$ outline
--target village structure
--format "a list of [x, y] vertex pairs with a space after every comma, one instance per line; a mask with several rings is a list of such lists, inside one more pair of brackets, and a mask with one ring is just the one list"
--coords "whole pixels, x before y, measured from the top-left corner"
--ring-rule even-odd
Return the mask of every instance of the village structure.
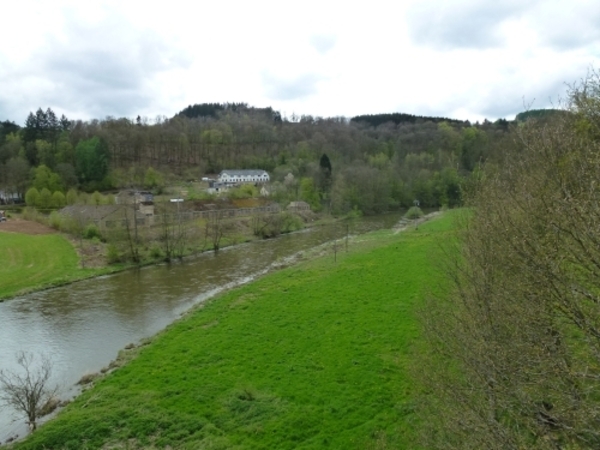
[[266, 171], [253, 169], [251, 170], [231, 170], [227, 169], [220, 172], [216, 180], [207, 179], [209, 184], [208, 193], [220, 193], [225, 192], [231, 188], [248, 183], [256, 185], [263, 185], [261, 189], [261, 195], [268, 195], [268, 190], [263, 186], [270, 181], [270, 177]]

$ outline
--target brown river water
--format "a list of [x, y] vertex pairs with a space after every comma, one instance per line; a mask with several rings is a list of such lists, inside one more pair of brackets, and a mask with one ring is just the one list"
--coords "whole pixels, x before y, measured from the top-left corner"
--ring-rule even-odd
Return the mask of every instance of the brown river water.
[[[58, 288], [35, 293], [0, 303], [0, 369], [16, 370], [15, 354], [20, 351], [47, 355], [53, 363], [52, 385], [58, 384], [61, 399], [71, 398], [79, 392], [74, 386], [84, 374], [98, 372], [116, 358], [120, 349], [155, 334], [177, 319], [193, 306], [225, 289], [251, 281], [301, 252], [346, 236], [346, 224], [339, 223], [314, 228], [268, 240], [253, 242], [223, 249], [216, 254], [211, 252], [177, 263], [152, 266], [82, 281]], [[3, 405], [0, 410], [0, 444], [15, 436], [24, 437], [29, 431], [24, 419], [11, 409]], [[399, 219], [398, 213], [358, 219], [351, 228], [354, 235], [383, 228], [391, 228]]]

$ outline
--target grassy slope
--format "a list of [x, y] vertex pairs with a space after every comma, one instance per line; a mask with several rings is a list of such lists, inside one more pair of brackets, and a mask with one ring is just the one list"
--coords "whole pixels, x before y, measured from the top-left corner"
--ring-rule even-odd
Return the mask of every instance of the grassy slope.
[[80, 269], [78, 255], [69, 241], [59, 234], [41, 235], [29, 235], [14, 233], [0, 233], [0, 299], [11, 297], [22, 293], [79, 279], [104, 272], [97, 269]]
[[445, 217], [421, 226], [418, 230], [393, 235], [388, 231], [359, 238], [363, 243], [352, 243], [353, 252], [339, 254], [335, 265], [332, 255], [275, 273], [256, 282], [220, 296], [161, 333], [132, 362], [99, 382], [17, 448], [113, 448], [111, 444], [128, 443], [114, 448], [190, 448], [230, 449], [409, 448], [417, 422], [412, 410], [416, 395], [406, 368], [417, 360], [418, 329], [413, 313], [425, 287], [434, 283], [430, 254], [450, 231], [451, 218]]

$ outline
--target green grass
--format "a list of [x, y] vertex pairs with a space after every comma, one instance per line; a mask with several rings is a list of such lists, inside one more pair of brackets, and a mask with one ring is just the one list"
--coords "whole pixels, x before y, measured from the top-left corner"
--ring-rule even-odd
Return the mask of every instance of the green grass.
[[351, 252], [338, 252], [336, 264], [332, 254], [269, 275], [253, 283], [219, 296], [160, 333], [129, 363], [96, 383], [56, 417], [15, 448], [22, 449], [146, 448], [205, 449], [316, 449], [413, 448], [418, 425], [414, 410], [418, 389], [408, 374], [410, 366], [418, 362], [419, 330], [414, 312], [428, 286], [436, 284], [431, 257], [438, 245], [452, 233], [451, 213], [414, 230], [394, 235], [389, 230], [361, 236], [351, 243]]
[[0, 233], [0, 300], [36, 290], [67, 283], [72, 281], [107, 272], [107, 269], [80, 269], [79, 264], [79, 258], [71, 243], [65, 238], [59, 234], [41, 235], [29, 235], [14, 233]]

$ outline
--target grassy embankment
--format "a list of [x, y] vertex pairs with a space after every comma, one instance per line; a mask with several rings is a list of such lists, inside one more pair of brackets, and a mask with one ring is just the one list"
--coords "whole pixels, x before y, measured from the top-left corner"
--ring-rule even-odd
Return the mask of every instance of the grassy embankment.
[[109, 272], [115, 269], [85, 269], [80, 267], [77, 253], [70, 242], [63, 236], [57, 234], [41, 235], [29, 235], [14, 233], [0, 233], [0, 300], [33, 291]]
[[432, 257], [440, 242], [448, 238], [452, 227], [451, 213], [402, 234], [382, 231], [354, 239], [349, 253], [339, 252], [335, 264], [332, 254], [269, 275], [255, 282], [217, 297], [159, 334], [128, 364], [102, 379], [27, 440], [14, 447], [20, 449], [146, 448], [231, 449], [412, 448], [419, 424], [413, 411], [418, 391], [409, 375], [409, 367], [418, 364], [420, 340], [415, 311], [427, 287], [436, 285]]

